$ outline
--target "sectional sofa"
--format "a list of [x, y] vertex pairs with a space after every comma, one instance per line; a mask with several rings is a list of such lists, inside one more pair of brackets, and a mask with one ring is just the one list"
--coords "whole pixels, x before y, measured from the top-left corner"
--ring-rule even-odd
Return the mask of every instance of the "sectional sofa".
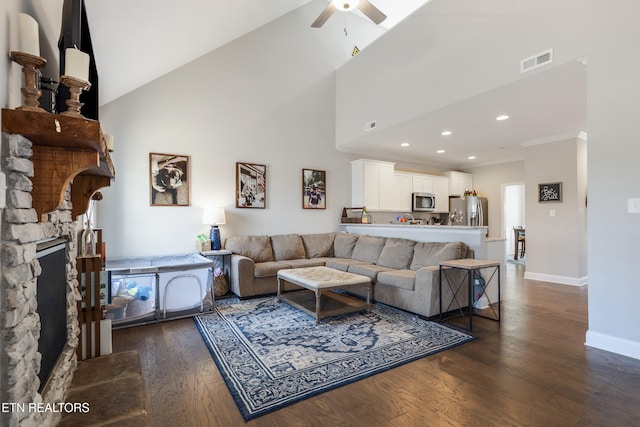
[[[282, 269], [316, 266], [324, 266], [366, 276], [372, 279], [374, 300], [427, 317], [439, 315], [439, 262], [462, 258], [473, 258], [473, 252], [463, 242], [418, 242], [406, 239], [331, 232], [319, 234], [293, 234], [266, 236], [237, 236], [226, 239], [225, 248], [233, 253], [231, 260], [231, 291], [242, 298], [277, 293], [277, 272]], [[460, 283], [464, 272], [455, 270], [447, 273], [452, 284]], [[446, 308], [452, 298], [448, 285], [443, 287], [443, 303]], [[466, 292], [461, 292], [457, 297], [461, 304], [467, 304]]]

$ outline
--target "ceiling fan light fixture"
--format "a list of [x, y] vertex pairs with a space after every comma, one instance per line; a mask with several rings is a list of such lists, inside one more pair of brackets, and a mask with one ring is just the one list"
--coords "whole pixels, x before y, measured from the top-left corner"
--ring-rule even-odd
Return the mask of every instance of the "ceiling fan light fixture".
[[343, 11], [349, 11], [354, 9], [358, 6], [359, 2], [359, 0], [332, 0], [332, 4], [336, 7], [336, 9]]

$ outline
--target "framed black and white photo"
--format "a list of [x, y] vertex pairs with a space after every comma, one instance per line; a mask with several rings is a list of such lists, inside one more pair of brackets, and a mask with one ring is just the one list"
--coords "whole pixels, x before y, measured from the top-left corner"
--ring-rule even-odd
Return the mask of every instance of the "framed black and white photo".
[[302, 205], [303, 209], [326, 209], [326, 172], [321, 170], [303, 169], [302, 172]]
[[189, 206], [190, 202], [189, 177], [189, 156], [169, 154], [150, 153], [149, 158], [150, 182], [150, 206]]
[[265, 208], [266, 204], [266, 165], [241, 162], [236, 162], [236, 207], [241, 208]]
[[550, 183], [538, 184], [539, 189], [538, 202], [562, 202], [562, 182], [558, 182], [554, 183]]

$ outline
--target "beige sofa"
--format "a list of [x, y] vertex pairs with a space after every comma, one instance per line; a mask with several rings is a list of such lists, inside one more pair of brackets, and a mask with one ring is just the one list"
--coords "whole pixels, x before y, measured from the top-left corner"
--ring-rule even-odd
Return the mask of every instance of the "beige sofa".
[[[277, 272], [281, 269], [296, 268], [325, 265], [331, 268], [367, 276], [372, 279], [374, 300], [427, 317], [439, 314], [439, 262], [462, 258], [473, 258], [473, 252], [463, 242], [418, 242], [406, 239], [340, 233], [305, 234], [301, 235], [294, 234], [265, 236], [239, 236], [227, 238], [225, 248], [232, 251], [231, 268], [231, 291], [241, 297], [277, 293]], [[457, 285], [462, 279], [463, 272], [455, 270], [447, 272], [452, 284]], [[451, 292], [447, 286], [443, 286], [445, 309], [451, 300]], [[457, 300], [464, 305], [467, 301], [467, 292], [461, 292]]]

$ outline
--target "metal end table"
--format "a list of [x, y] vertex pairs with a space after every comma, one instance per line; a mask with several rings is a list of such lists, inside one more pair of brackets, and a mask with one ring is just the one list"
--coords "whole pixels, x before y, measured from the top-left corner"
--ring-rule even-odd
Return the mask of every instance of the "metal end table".
[[[501, 316], [501, 297], [500, 262], [494, 261], [475, 259], [458, 259], [440, 263], [439, 276], [439, 289], [440, 293], [439, 297], [440, 311], [439, 318], [440, 322], [461, 316], [466, 317], [463, 308], [468, 308], [468, 331], [472, 331], [472, 321], [473, 315], [493, 320], [500, 322]], [[485, 296], [493, 313], [493, 317], [478, 313], [478, 309], [474, 307], [475, 303], [474, 298], [474, 275], [481, 270], [487, 268], [493, 268], [491, 275], [482, 288], [479, 297]], [[497, 300], [497, 312], [486, 291], [497, 272], [498, 291]], [[461, 281], [454, 288], [447, 274], [447, 269], [457, 269], [464, 270], [465, 274]], [[452, 293], [453, 297], [448, 306], [443, 311], [443, 279]], [[468, 307], [463, 305], [458, 300], [458, 295], [463, 287], [466, 280], [467, 286]], [[459, 312], [445, 319], [444, 312], [448, 313], [452, 308], [454, 302], [457, 306], [452, 309]]]

